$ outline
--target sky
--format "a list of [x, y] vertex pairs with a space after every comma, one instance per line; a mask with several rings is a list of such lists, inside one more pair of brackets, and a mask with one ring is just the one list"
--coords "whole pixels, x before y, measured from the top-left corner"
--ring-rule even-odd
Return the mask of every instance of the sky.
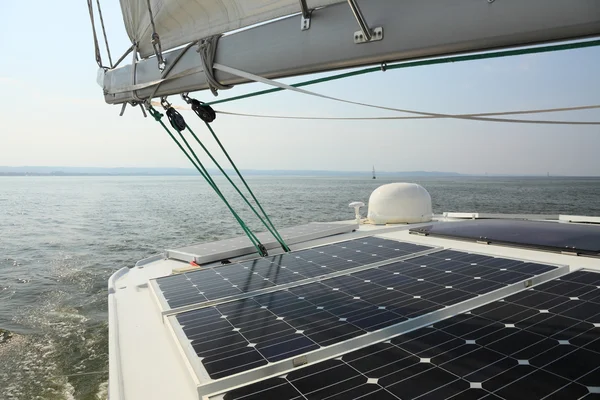
[[[142, 117], [140, 110], [128, 108], [123, 118], [119, 116], [120, 106], [106, 104], [96, 80], [97, 69], [86, 1], [64, 0], [60, 2], [34, 1], [3, 1], [0, 7], [0, 166], [154, 167], [189, 167], [188, 162], [153, 119]], [[380, 171], [448, 171], [471, 174], [515, 174], [600, 175], [600, 126], [571, 126], [491, 123], [459, 120], [313, 121], [255, 119], [220, 115], [212, 125], [241, 169], [369, 171], [373, 165]], [[390, 107], [441, 113], [471, 113], [575, 106], [600, 104], [600, 80], [597, 73], [600, 62], [600, 47], [380, 72], [312, 86], [308, 89], [327, 95]], [[220, 105], [217, 110], [248, 113], [313, 116], [394, 116], [398, 113], [360, 107], [288, 92], [278, 93]], [[103, 0], [102, 6], [112, 52], [115, 59], [130, 46], [124, 29], [118, 2]], [[592, 121], [600, 121], [600, 109], [542, 115], [535, 118]], [[219, 99], [266, 88], [261, 84], [247, 84], [220, 93]], [[203, 101], [212, 101], [211, 92], [200, 92], [194, 96]], [[282, 80], [287, 83], [300, 82], [312, 77], [304, 76]], [[196, 133], [207, 135], [201, 123], [197, 121]]]

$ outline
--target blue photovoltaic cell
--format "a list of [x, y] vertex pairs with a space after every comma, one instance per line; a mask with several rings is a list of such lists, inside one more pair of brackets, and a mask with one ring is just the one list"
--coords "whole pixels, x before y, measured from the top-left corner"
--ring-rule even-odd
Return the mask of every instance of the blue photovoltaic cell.
[[179, 314], [175, 316], [212, 379], [215, 379], [295, 356], [343, 341], [423, 315], [497, 289], [518, 281], [532, 278], [532, 274], [523, 271], [527, 265], [535, 265], [537, 270], [549, 270], [555, 267], [494, 258], [452, 251], [442, 251], [434, 255], [415, 258], [303, 285]]
[[280, 255], [267, 257], [165, 277], [157, 279], [158, 286], [171, 309], [218, 299], [328, 274], [416, 253], [431, 249], [431, 247], [372, 237], [368, 237]]
[[457, 315], [427, 327], [346, 354], [339, 359], [325, 361], [231, 391], [223, 396], [225, 400], [292, 399], [362, 399], [378, 400], [416, 399], [423, 400], [454, 399], [563, 400], [596, 398], [600, 382], [600, 290], [596, 285], [600, 284], [600, 274], [587, 271], [578, 271], [473, 310], [469, 313]]

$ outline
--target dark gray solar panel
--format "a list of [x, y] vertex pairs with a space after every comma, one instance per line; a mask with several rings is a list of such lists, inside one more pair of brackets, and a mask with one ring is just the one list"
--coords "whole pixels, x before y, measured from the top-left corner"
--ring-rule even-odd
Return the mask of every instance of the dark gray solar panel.
[[432, 249], [431, 247], [377, 238], [369, 237], [295, 252], [216, 267], [156, 279], [160, 291], [171, 309], [188, 305], [196, 304], [284, 284], [325, 275], [373, 263], [413, 254]]
[[455, 316], [435, 324], [347, 354], [337, 359], [324, 361], [289, 373], [281, 377], [273, 378], [231, 391], [223, 396], [225, 400], [288, 399], [455, 399], [592, 399], [600, 390], [600, 289], [596, 285], [600, 283], [600, 274], [586, 271], [578, 271], [473, 310], [469, 313]]
[[[503, 276], [519, 265], [512, 260], [504, 259], [507, 269], [501, 264], [489, 267], [470, 262], [459, 261], [463, 257], [472, 262], [475, 255], [453, 251], [437, 257], [425, 256], [402, 262], [397, 262], [283, 290], [277, 291], [198, 310], [178, 314], [176, 318], [211, 378], [216, 379], [288, 358], [340, 342], [423, 315], [497, 289], [515, 282], [515, 275], [507, 279]], [[520, 281], [532, 278], [531, 274], [517, 273]], [[478, 260], [485, 263], [489, 258]], [[556, 267], [546, 266], [550, 270]]]
[[513, 245], [551, 251], [565, 251], [578, 253], [584, 255], [596, 256], [600, 255], [600, 227], [590, 224], [570, 224], [542, 221], [495, 219], [481, 219], [477, 220], [443, 223], [411, 228], [409, 232], [428, 235], [455, 238], [478, 241], [483, 240], [493, 243]]

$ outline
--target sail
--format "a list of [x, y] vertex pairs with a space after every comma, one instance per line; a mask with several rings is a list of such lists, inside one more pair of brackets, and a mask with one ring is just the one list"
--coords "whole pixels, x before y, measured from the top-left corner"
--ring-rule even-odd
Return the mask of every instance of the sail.
[[[149, 0], [157, 32], [160, 38], [162, 50], [165, 51], [190, 42], [199, 39], [245, 27], [258, 23], [299, 12], [301, 12], [300, 0]], [[123, 17], [127, 32], [132, 42], [138, 43], [138, 50], [143, 58], [154, 54], [151, 39], [153, 31], [148, 8], [148, 0], [120, 0]], [[307, 0], [308, 8], [314, 8], [342, 2], [345, 0]]]

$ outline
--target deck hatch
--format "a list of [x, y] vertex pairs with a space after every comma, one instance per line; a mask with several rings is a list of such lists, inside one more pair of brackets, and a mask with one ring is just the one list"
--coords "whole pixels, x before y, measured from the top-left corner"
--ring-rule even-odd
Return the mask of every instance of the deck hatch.
[[[166, 251], [169, 258], [187, 262], [194, 261], [199, 264], [203, 264], [255, 253], [256, 249], [246, 235], [239, 237], [222, 240], [215, 242], [196, 244], [188, 246], [172, 249]], [[355, 224], [313, 223], [280, 229], [279, 233], [288, 245], [292, 245], [330, 236], [340, 234], [351, 232], [359, 227]], [[269, 232], [256, 233], [257, 237], [267, 250], [280, 248], [280, 244], [275, 239]]]
[[557, 268], [553, 266], [447, 250], [432, 254], [395, 262], [299, 286], [177, 314], [175, 317], [184, 335], [199, 358], [211, 379], [219, 379], [271, 363], [291, 358], [404, 322], [502, 288], [514, 283], [528, 280], [535, 276], [525, 267], [530, 266], [540, 274]]
[[432, 249], [432, 247], [372, 237], [342, 242], [304, 250], [211, 268], [160, 278], [156, 280], [161, 295], [170, 309], [206, 302], [285, 284], [326, 275], [369, 264], [409, 255]]
[[587, 271], [578, 271], [475, 309], [469, 313], [457, 315], [434, 324], [346, 354], [341, 357], [327, 360], [228, 392], [217, 397], [227, 400], [326, 398], [336, 395], [340, 398], [391, 399], [501, 398], [512, 399], [578, 399], [596, 391], [600, 384], [600, 289], [596, 286], [600, 281], [600, 274]]

